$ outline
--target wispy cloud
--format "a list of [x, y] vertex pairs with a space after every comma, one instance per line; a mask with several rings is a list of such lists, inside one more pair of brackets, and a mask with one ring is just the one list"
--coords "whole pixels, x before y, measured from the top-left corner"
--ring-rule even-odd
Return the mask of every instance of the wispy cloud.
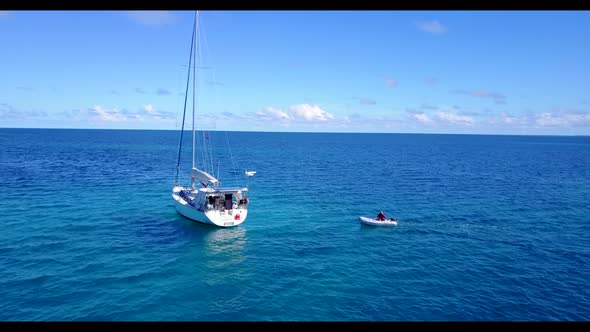
[[150, 26], [160, 26], [167, 25], [175, 23], [177, 19], [175, 15], [168, 11], [128, 11], [127, 15], [131, 20], [137, 23]]
[[159, 111], [156, 117], [161, 120], [174, 120], [175, 118], [175, 113], [167, 111]]
[[386, 78], [384, 81], [385, 86], [388, 87], [393, 88], [393, 87], [397, 86], [398, 82], [397, 80], [390, 78]]
[[422, 104], [420, 107], [420, 109], [430, 110], [434, 110], [439, 108], [437, 107], [432, 105], [426, 104]]
[[323, 122], [335, 119], [334, 115], [322, 109], [319, 105], [302, 104], [294, 105], [285, 110], [279, 109], [272, 107], [268, 107], [261, 111], [255, 113], [256, 117], [261, 120], [268, 121], [272, 121], [289, 122], [293, 121], [316, 122]]
[[27, 86], [17, 86], [15, 87], [17, 90], [24, 91], [34, 91], [35, 89], [35, 88]]
[[87, 110], [91, 117], [95, 120], [101, 122], [119, 122], [128, 120], [126, 115], [120, 113], [122, 112], [116, 108], [110, 109], [106, 109], [98, 105], [94, 106], [94, 107]]
[[370, 98], [366, 98], [352, 97], [352, 99], [354, 99], [359, 100], [359, 104], [364, 105], [376, 105], [376, 101], [375, 100]]
[[[30, 110], [21, 110], [7, 103], [0, 102], [0, 126], [21, 121], [29, 123], [60, 123], [65, 126], [72, 125], [80, 125], [84, 126], [91, 125], [109, 127], [132, 126], [148, 126], [157, 127], [161, 124], [173, 126], [176, 120], [177, 113], [161, 110], [155, 104], [147, 103], [139, 107], [131, 108], [109, 107], [102, 105], [97, 105], [90, 107], [58, 111]], [[287, 109], [288, 117], [288, 123], [309, 123], [313, 125], [321, 123], [323, 117], [330, 118], [329, 114], [324, 116], [312, 106], [310, 111], [298, 104]], [[252, 113], [246, 114], [234, 113], [225, 111], [221, 114], [208, 114], [204, 115], [206, 125], [215, 127], [215, 120], [221, 120], [238, 125], [242, 128], [245, 121], [256, 127], [256, 123], [260, 123], [258, 116]], [[270, 121], [275, 121], [273, 116]]]
[[156, 94], [159, 95], [168, 95], [172, 93], [168, 90], [163, 88], [159, 88], [156, 90]]
[[[169, 95], [173, 93], [169, 90], [164, 88], [157, 88], [156, 90], [151, 90], [151, 89], [149, 93], [148, 90], [141, 88], [138, 87], [134, 89], [135, 92], [139, 94], [152, 94], [152, 92], [153, 91], [153, 94], [158, 95]], [[184, 93], [181, 94], [184, 95]], [[116, 90], [111, 90], [114, 91]]]
[[264, 110], [256, 112], [256, 115], [262, 120], [270, 121], [275, 120], [290, 120], [292, 119], [290, 115], [285, 111], [271, 107], [268, 107], [264, 109]]
[[562, 110], [564, 109], [550, 112], [532, 113], [527, 113], [519, 116], [503, 113], [494, 116], [488, 120], [490, 125], [500, 126], [503, 128], [516, 128], [529, 130], [533, 131], [538, 130], [557, 128], [565, 129], [566, 128], [590, 128], [590, 112], [571, 110]]
[[12, 106], [6, 103], [0, 103], [0, 119], [33, 119], [44, 118], [48, 117], [48, 113], [44, 111], [36, 110], [17, 110]]
[[432, 34], [439, 35], [446, 33], [449, 29], [437, 21], [435, 19], [434, 21], [422, 22], [420, 22], [416, 23], [416, 27], [421, 30]]
[[419, 113], [417, 114], [412, 114], [413, 118], [422, 123], [431, 123], [433, 122], [428, 115], [427, 115], [423, 113]]
[[12, 15], [13, 11], [0, 10], [0, 19], [4, 17], [7, 17]]
[[175, 114], [174, 113], [160, 110], [156, 110], [156, 109], [152, 104], [148, 104], [143, 106], [142, 111], [143, 111], [148, 114], [147, 115], [159, 120], [170, 120], [175, 118]]
[[109, 92], [114, 95], [118, 95], [119, 93], [117, 90], [113, 89]]
[[80, 109], [74, 109], [70, 110], [66, 110], [61, 112], [57, 114], [59, 116], [57, 117], [62, 117], [67, 119], [71, 119], [79, 117], [82, 112]]
[[[492, 118], [490, 122], [493, 124], [499, 123], [503, 125], [514, 126], [521, 125], [519, 126], [525, 125], [529, 122], [527, 118], [525, 117], [520, 117], [514, 116], [507, 114], [503, 113], [498, 116], [494, 118]], [[497, 120], [499, 117], [499, 121]]]
[[474, 117], [475, 116], [480, 116], [484, 113], [476, 111], [475, 111], [461, 111], [460, 114], [463, 115]]
[[450, 123], [455, 124], [470, 125], [474, 123], [474, 119], [472, 117], [464, 115], [454, 114], [456, 113], [445, 112], [439, 111], [441, 112], [436, 112], [435, 115], [440, 119]]
[[376, 101], [372, 99], [367, 98], [364, 98], [360, 99], [360, 104], [365, 105], [376, 105]]
[[212, 85], [224, 86], [224, 83], [223, 82], [208, 80], [210, 81], [206, 81], [207, 84]]
[[142, 122], [145, 120], [144, 119], [140, 113], [135, 111], [130, 111], [126, 109], [122, 109], [119, 113], [121, 116], [125, 117], [125, 120], [128, 121], [138, 121]]
[[473, 90], [469, 91], [465, 90], [452, 90], [453, 93], [469, 95], [469, 96], [481, 98], [486, 98], [494, 100], [496, 103], [500, 104], [504, 104], [506, 99], [506, 97], [500, 93], [480, 90]]
[[110, 123], [133, 122], [143, 122], [150, 119], [162, 122], [169, 122], [174, 121], [175, 117], [175, 113], [158, 110], [151, 104], [147, 104], [140, 108], [141, 109], [134, 110], [114, 108], [108, 108], [98, 105], [87, 109], [81, 110], [63, 111], [60, 115], [67, 118], [74, 118], [80, 120], [86, 118], [99, 123]]
[[430, 86], [436, 85], [438, 84], [438, 80], [435, 78], [425, 78], [423, 82], [428, 85], [432, 85]]
[[24, 111], [15, 109], [14, 107], [6, 103], [0, 103], [0, 119], [29, 119], [44, 118], [48, 116], [47, 112], [43, 111], [35, 110], [26, 110]]
[[556, 114], [548, 112], [543, 113], [535, 115], [534, 123], [539, 126], [548, 127], [565, 127], [586, 126], [590, 126], [590, 113], [585, 112], [567, 111], [563, 111]]

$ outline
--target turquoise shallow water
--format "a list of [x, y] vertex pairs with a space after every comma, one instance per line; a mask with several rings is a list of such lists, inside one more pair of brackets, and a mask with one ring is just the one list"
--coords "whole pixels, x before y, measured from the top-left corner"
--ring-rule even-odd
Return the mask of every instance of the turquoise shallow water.
[[[0, 129], [0, 284], [0, 320], [96, 320], [321, 321], [512, 320], [590, 320], [590, 137], [549, 137], [357, 134], [227, 133], [238, 170], [257, 170], [250, 182], [250, 213], [244, 225], [229, 229], [219, 229], [186, 220], [175, 212], [170, 195], [176, 158], [177, 132], [165, 131], [52, 130]], [[399, 219], [399, 226], [390, 228], [360, 226], [359, 215], [375, 215], [380, 209]], [[225, 132], [212, 132], [213, 152], [227, 154]], [[221, 179], [234, 179], [228, 164], [220, 164]]]

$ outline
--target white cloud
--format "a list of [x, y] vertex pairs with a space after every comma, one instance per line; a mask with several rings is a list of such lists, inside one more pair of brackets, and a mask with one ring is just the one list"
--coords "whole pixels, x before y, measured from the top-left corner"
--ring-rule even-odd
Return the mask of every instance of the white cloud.
[[448, 30], [446, 27], [437, 21], [432, 21], [428, 22], [422, 22], [416, 23], [417, 28], [423, 31], [438, 35], [446, 33]]
[[265, 110], [257, 112], [256, 113], [257, 116], [264, 120], [290, 120], [290, 116], [285, 112], [279, 109], [278, 109], [271, 107], [267, 107]]
[[146, 104], [143, 108], [144, 111], [150, 114], [154, 114], [155, 111], [153, 105], [149, 104], [147, 106]]
[[102, 108], [102, 107], [97, 105], [89, 110], [91, 114], [93, 114], [95, 119], [100, 121], [109, 122], [115, 122], [126, 121], [127, 119], [126, 115], [120, 114], [119, 110], [115, 108], [110, 110]]
[[506, 124], [514, 124], [517, 120], [517, 118], [516, 117], [508, 116], [502, 116], [502, 122]]
[[[155, 108], [152, 104], [148, 104], [143, 106], [142, 110], [148, 114], [146, 115], [148, 115], [157, 120], [161, 122], [174, 122], [175, 120], [175, 115], [174, 113], [165, 111], [157, 110]], [[142, 117], [137, 114], [133, 114], [137, 117], [141, 118]]]
[[454, 124], [464, 124], [469, 125], [474, 123], [474, 119], [473, 118], [468, 116], [445, 112], [438, 112], [434, 114], [440, 119]]
[[176, 22], [176, 16], [168, 11], [128, 11], [127, 14], [129, 18], [136, 22], [144, 25], [157, 26], [172, 24]]
[[505, 113], [498, 114], [487, 114], [487, 119], [481, 123], [492, 126], [498, 126], [504, 128], [523, 128], [531, 126], [531, 120], [530, 116], [518, 116], [512, 115]]
[[146, 120], [154, 119], [160, 122], [173, 122], [175, 118], [173, 113], [164, 111], [156, 110], [154, 106], [150, 104], [146, 104], [141, 109], [132, 111], [125, 109], [117, 109], [119, 108], [108, 109], [98, 106], [88, 109], [86, 113], [91, 119], [102, 122], [142, 122]]
[[537, 115], [535, 120], [535, 124], [541, 126], [556, 126], [560, 127], [571, 126], [590, 125], [590, 113], [571, 112], [567, 113], [563, 113], [555, 115], [551, 113], [542, 113]]
[[503, 114], [501, 117], [501, 122], [505, 124], [512, 125], [523, 124], [523, 120], [525, 120], [525, 119], [512, 116]]
[[412, 117], [418, 121], [422, 123], [432, 123], [432, 121], [428, 116], [428, 115], [422, 113], [420, 114], [412, 114]]
[[290, 107], [289, 109], [293, 115], [297, 118], [301, 118], [307, 121], [325, 121], [334, 119], [333, 115], [321, 109], [319, 106], [315, 105], [303, 104], [295, 105]]
[[263, 110], [256, 112], [255, 114], [258, 119], [265, 121], [279, 121], [281, 125], [288, 125], [293, 122], [324, 122], [335, 119], [334, 115], [322, 109], [318, 105], [302, 104], [291, 106], [285, 110], [272, 107], [268, 107]]

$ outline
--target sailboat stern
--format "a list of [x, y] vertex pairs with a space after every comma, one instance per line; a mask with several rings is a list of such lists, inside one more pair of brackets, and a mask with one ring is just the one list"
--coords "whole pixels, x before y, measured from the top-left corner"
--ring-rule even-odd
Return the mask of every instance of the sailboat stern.
[[211, 188], [202, 188], [198, 190], [193, 190], [187, 187], [175, 186], [173, 189], [172, 195], [175, 202], [175, 207], [178, 213], [189, 219], [203, 223], [215, 225], [221, 227], [231, 227], [239, 225], [245, 221], [248, 215], [247, 200], [240, 198], [239, 202], [232, 201], [232, 193], [237, 193], [236, 197], [241, 197], [240, 192], [232, 191], [221, 191]]
[[233, 209], [224, 211], [216, 210], [212, 210], [205, 212], [205, 214], [210, 222], [218, 226], [223, 227], [231, 227], [239, 225], [244, 222], [246, 218], [248, 213], [248, 209]]

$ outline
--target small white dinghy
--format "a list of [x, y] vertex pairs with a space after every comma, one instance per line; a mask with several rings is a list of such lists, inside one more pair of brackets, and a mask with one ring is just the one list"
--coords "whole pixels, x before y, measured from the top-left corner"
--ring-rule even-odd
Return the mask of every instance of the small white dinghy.
[[397, 226], [398, 222], [396, 220], [386, 219], [382, 221], [374, 218], [372, 218], [361, 216], [359, 221], [363, 224], [377, 226]]

